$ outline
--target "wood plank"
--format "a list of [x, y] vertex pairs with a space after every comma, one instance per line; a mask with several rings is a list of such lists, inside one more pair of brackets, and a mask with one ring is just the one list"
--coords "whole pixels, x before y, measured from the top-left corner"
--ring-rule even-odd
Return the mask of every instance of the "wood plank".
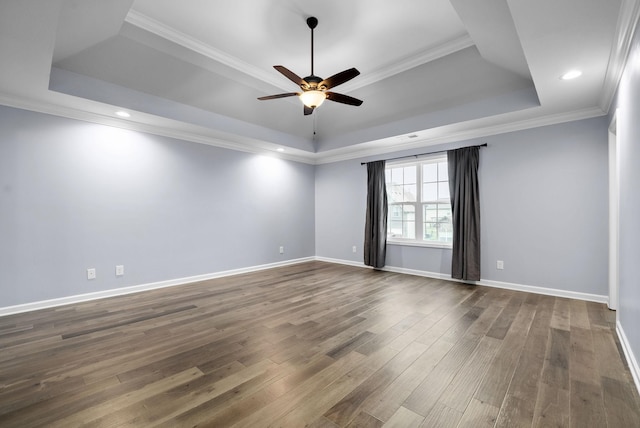
[[474, 340], [466, 339], [461, 339], [442, 359], [436, 366], [409, 396], [402, 405], [420, 415], [427, 416], [432, 407], [435, 405], [442, 394], [446, 389], [459, 369], [467, 360], [472, 354], [478, 343]]
[[456, 375], [440, 397], [439, 402], [450, 408], [459, 411], [461, 415], [467, 407], [486, 373], [488, 368], [501, 344], [500, 340], [487, 336], [482, 339], [468, 360]]
[[371, 394], [363, 404], [363, 409], [372, 415], [383, 421], [388, 421], [392, 416], [402, 405], [402, 404], [422, 381], [427, 377], [440, 361], [451, 349], [455, 344], [441, 337], [441, 340], [437, 341], [387, 387]]
[[474, 398], [472, 399], [464, 413], [458, 425], [459, 428], [490, 428], [494, 427], [500, 410], [498, 407], [480, 401]]
[[598, 370], [598, 363], [595, 354], [591, 330], [572, 326], [570, 333], [571, 345], [570, 352], [570, 379], [593, 384], [599, 386], [600, 384], [600, 378]]
[[134, 394], [127, 394], [113, 398], [97, 406], [90, 407], [83, 411], [75, 413], [68, 417], [58, 420], [49, 422], [49, 426], [54, 427], [60, 427], [79, 426], [99, 418], [110, 415], [131, 404], [132, 399], [140, 401], [147, 398], [180, 385], [190, 382], [204, 375], [198, 368], [192, 368], [185, 371], [145, 386], [139, 390]]
[[453, 428], [457, 427], [462, 417], [462, 413], [445, 405], [441, 402], [437, 402], [431, 409], [428, 414], [424, 419], [422, 426], [425, 427], [432, 427]]
[[328, 387], [343, 376], [362, 364], [365, 357], [357, 353], [351, 353], [310, 378], [297, 385], [280, 397], [236, 424], [239, 427], [255, 427], [261, 424], [268, 425], [280, 417], [309, 400], [312, 400], [317, 391], [320, 391]]
[[541, 381], [539, 386], [533, 420], [533, 427], [566, 427], [570, 426], [570, 415], [566, 410], [570, 405], [570, 393], [569, 389], [562, 389], [555, 386], [551, 386]]
[[383, 426], [383, 428], [419, 428], [422, 424], [424, 417], [413, 412], [403, 407], [400, 407]]
[[624, 356], [619, 351], [616, 345], [614, 334], [615, 333], [607, 329], [593, 329], [592, 334], [594, 353], [598, 366], [598, 371], [601, 376], [605, 376], [612, 379], [616, 379], [626, 383], [632, 380], [628, 377], [629, 372], [625, 364]]
[[589, 329], [591, 326], [588, 315], [586, 302], [577, 300], [570, 300], [570, 326], [585, 329]]
[[530, 305], [521, 305], [520, 309], [501, 345], [495, 358], [491, 363], [487, 372], [476, 392], [474, 397], [481, 402], [500, 408], [502, 404], [516, 368], [523, 348], [527, 340], [527, 336], [532, 322], [535, 315], [535, 308]]
[[356, 388], [347, 395], [328, 410], [324, 415], [328, 419], [340, 426], [347, 425], [350, 420], [359, 412], [362, 405], [369, 396], [376, 391], [385, 388], [413, 363], [426, 350], [426, 346], [416, 342], [408, 346]]
[[539, 296], [537, 300], [536, 314], [533, 320], [528, 336], [506, 395], [505, 402], [502, 406], [501, 411], [496, 422], [496, 427], [528, 426], [532, 425], [535, 408], [535, 400], [538, 394], [539, 382], [547, 353], [549, 329], [553, 308], [551, 303], [554, 299], [547, 296]]
[[321, 394], [304, 406], [293, 409], [283, 417], [276, 420], [275, 424], [282, 427], [293, 426], [303, 426], [313, 421], [325, 413], [333, 406], [354, 390], [380, 368], [397, 355], [398, 351], [386, 347], [362, 360], [362, 365], [356, 368], [342, 376], [330, 385], [332, 387], [323, 389]]
[[570, 386], [569, 379], [570, 343], [570, 336], [569, 331], [551, 328], [548, 335], [547, 352], [542, 373], [542, 382], [553, 387], [569, 391]]
[[379, 428], [383, 426], [383, 422], [366, 413], [361, 411], [346, 427], [349, 428]]
[[601, 304], [551, 297], [320, 262], [308, 262], [256, 272], [10, 316], [0, 317], [0, 427], [52, 426], [232, 426], [237, 427], [304, 426], [332, 428], [351, 426], [571, 426], [640, 427], [640, 400], [615, 331], [615, 314]]
[[570, 331], [570, 299], [562, 298], [555, 298], [553, 313], [551, 321], [551, 327], [556, 329]]
[[[602, 391], [598, 386], [591, 383], [582, 382], [578, 380], [571, 380], [570, 415], [571, 426], [576, 428], [581, 427], [593, 426], [594, 427], [607, 426], [606, 415], [605, 415], [603, 395]], [[620, 427], [625, 425], [616, 425]]]
[[498, 318], [491, 327], [487, 334], [490, 337], [503, 340], [510, 328], [513, 321], [520, 310], [520, 308], [525, 298], [524, 293], [520, 293], [513, 296]]
[[602, 377], [602, 381], [604, 405], [607, 423], [609, 427], [640, 427], [640, 407], [637, 406], [638, 398], [638, 391], [634, 389], [631, 383], [606, 377]]

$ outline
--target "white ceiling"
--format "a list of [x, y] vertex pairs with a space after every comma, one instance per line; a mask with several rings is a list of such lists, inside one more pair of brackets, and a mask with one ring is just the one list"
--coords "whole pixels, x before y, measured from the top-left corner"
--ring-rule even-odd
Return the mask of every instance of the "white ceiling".
[[[146, 131], [235, 149], [258, 152], [286, 149], [282, 156], [313, 163], [391, 151], [605, 114], [608, 110], [638, 16], [638, 0], [396, 0], [330, 0], [316, 3], [303, 0], [78, 0], [2, 0], [0, 8], [0, 103], [7, 105]], [[359, 108], [328, 101], [308, 117], [296, 97], [258, 102], [257, 96], [296, 91], [296, 86], [271, 67], [282, 64], [302, 77], [310, 74], [310, 32], [305, 21], [310, 15], [320, 19], [315, 32], [315, 75], [325, 77], [355, 66], [362, 75], [332, 90], [365, 100]], [[564, 82], [558, 77], [571, 68], [582, 69], [582, 78]], [[112, 115], [119, 107], [130, 110], [133, 116], [125, 121]]]

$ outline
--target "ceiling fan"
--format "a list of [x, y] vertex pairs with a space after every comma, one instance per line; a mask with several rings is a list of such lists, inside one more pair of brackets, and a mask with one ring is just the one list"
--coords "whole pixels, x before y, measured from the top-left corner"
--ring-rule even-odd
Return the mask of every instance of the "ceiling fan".
[[285, 67], [280, 65], [273, 66], [274, 68], [301, 88], [303, 92], [292, 92], [260, 97], [257, 100], [268, 100], [296, 96], [300, 98], [304, 105], [304, 115], [309, 115], [327, 99], [336, 102], [350, 105], [359, 106], [363, 103], [363, 101], [350, 96], [328, 91], [330, 89], [348, 81], [361, 74], [356, 68], [350, 68], [325, 79], [314, 75], [314, 40], [313, 31], [318, 23], [318, 19], [310, 16], [307, 20], [307, 24], [311, 30], [311, 74], [303, 79]]

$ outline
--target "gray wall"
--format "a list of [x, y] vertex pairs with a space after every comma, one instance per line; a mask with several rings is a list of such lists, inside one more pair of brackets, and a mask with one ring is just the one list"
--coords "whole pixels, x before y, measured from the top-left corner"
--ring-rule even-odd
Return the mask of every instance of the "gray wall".
[[617, 94], [617, 99], [611, 109], [612, 113], [618, 109], [617, 121], [618, 125], [617, 136], [619, 167], [619, 293], [618, 320], [636, 357], [640, 356], [640, 290], [640, 121], [640, 71], [640, 35], [636, 34], [625, 70]]
[[[4, 107], [0, 107], [0, 308], [8, 306], [277, 262], [314, 255], [314, 166], [250, 154]], [[85, 270], [91, 266], [97, 269], [97, 279], [88, 282]], [[116, 279], [114, 270], [117, 264], [125, 265], [125, 275]], [[280, 245], [285, 246], [285, 255], [278, 253]]]
[[[481, 149], [480, 180], [482, 231], [482, 279], [487, 280], [559, 289], [574, 292], [607, 295], [608, 251], [607, 118], [597, 118], [484, 138], [480, 141], [468, 141], [452, 144], [447, 147], [488, 143], [488, 147]], [[316, 256], [361, 262], [366, 195], [366, 167], [360, 165], [361, 159], [317, 166], [316, 171]], [[387, 266], [444, 274], [450, 274], [451, 251], [443, 249], [389, 245], [387, 257]], [[421, 151], [414, 151], [379, 156], [375, 158], [390, 158]], [[505, 270], [496, 270], [496, 260], [504, 260]], [[440, 150], [448, 146], [437, 146], [423, 151]], [[357, 254], [351, 253], [351, 246], [358, 244]]]

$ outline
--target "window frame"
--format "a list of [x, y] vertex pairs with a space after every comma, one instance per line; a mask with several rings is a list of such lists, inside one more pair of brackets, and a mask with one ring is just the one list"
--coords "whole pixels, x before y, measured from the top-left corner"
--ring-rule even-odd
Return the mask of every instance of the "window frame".
[[[385, 174], [390, 174], [390, 169], [416, 166], [416, 198], [415, 202], [404, 202], [394, 203], [388, 202], [389, 212], [391, 215], [392, 206], [413, 205], [415, 212], [414, 216], [415, 230], [415, 238], [391, 237], [387, 236], [387, 243], [390, 245], [396, 245], [439, 248], [452, 249], [452, 242], [432, 241], [424, 241], [424, 206], [430, 203], [446, 203], [443, 199], [423, 201], [423, 164], [429, 164], [447, 162], [447, 158], [446, 153], [416, 159], [387, 162], [385, 166]], [[388, 224], [388, 229], [391, 216], [389, 214]], [[450, 204], [450, 198], [445, 201]], [[443, 181], [436, 181], [436, 183], [443, 183]], [[447, 186], [448, 184], [448, 175], [447, 177]]]

